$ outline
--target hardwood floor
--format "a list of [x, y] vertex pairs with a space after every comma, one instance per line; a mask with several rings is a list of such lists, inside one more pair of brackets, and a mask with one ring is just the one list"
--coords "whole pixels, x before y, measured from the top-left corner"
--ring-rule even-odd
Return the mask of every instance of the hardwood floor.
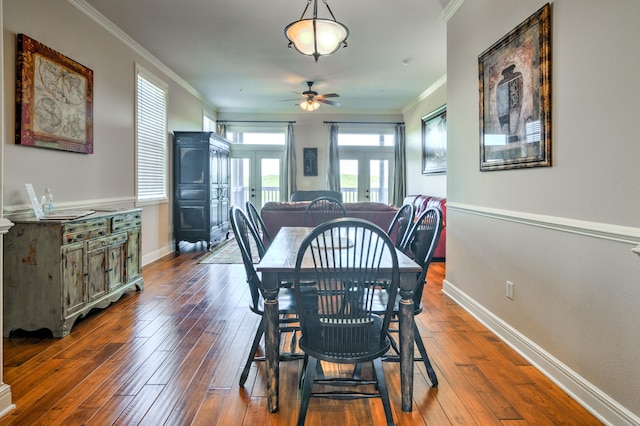
[[[245, 388], [239, 388], [238, 380], [258, 319], [247, 307], [249, 298], [242, 265], [197, 264], [204, 252], [192, 251], [164, 258], [144, 268], [145, 291], [128, 294], [107, 309], [94, 312], [76, 323], [68, 337], [61, 339], [26, 333], [4, 340], [4, 379], [11, 387], [15, 409], [0, 420], [0, 425], [263, 425], [294, 425], [298, 410], [298, 361], [282, 363], [280, 378], [280, 411], [274, 415], [267, 412], [264, 363], [254, 363]], [[429, 388], [423, 364], [415, 364], [413, 413], [401, 412], [398, 363], [384, 363], [396, 425], [591, 425], [602, 424], [440, 291], [445, 272], [445, 263], [435, 263], [431, 266], [424, 296], [425, 311], [416, 318], [440, 382], [437, 388]], [[384, 425], [384, 414], [380, 400], [333, 401], [313, 399], [309, 408], [306, 425]]]

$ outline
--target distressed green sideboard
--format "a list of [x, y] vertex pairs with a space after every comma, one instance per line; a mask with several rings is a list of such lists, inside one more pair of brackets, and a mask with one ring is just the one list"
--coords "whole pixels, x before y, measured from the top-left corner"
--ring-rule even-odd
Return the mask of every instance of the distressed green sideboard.
[[143, 281], [141, 270], [141, 209], [131, 209], [112, 212], [99, 212], [74, 220], [12, 220], [15, 224], [4, 237], [4, 322], [3, 335], [7, 338], [13, 329], [32, 331], [44, 328], [51, 330], [53, 336], [59, 338], [68, 335], [75, 321], [95, 308], [104, 308], [119, 299], [125, 291], [135, 288], [143, 290]]

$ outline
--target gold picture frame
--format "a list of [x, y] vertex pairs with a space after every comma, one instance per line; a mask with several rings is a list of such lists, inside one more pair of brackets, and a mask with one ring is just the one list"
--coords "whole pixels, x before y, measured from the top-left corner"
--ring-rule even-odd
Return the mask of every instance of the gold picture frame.
[[551, 7], [549, 2], [480, 55], [478, 59], [479, 71], [480, 125], [480, 171], [486, 171], [551, 166]]
[[93, 71], [52, 49], [23, 34], [17, 34], [16, 114], [16, 144], [89, 154], [93, 153]]

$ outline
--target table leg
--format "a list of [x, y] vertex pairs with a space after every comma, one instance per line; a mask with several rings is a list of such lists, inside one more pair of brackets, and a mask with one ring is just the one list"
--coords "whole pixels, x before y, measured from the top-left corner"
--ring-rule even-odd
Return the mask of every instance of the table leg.
[[279, 353], [280, 337], [278, 321], [278, 303], [277, 299], [265, 300], [264, 307], [265, 331], [265, 352], [267, 375], [268, 408], [271, 413], [278, 412], [279, 378]]
[[400, 350], [401, 389], [402, 403], [402, 410], [405, 412], [412, 412], [413, 383], [414, 353], [414, 337], [413, 333], [414, 313], [414, 305], [411, 299], [408, 300], [403, 297], [399, 306], [399, 328]]

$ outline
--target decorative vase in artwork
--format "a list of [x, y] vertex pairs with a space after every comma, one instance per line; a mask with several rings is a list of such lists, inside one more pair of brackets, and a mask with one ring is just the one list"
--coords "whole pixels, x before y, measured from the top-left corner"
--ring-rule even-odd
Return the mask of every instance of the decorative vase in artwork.
[[503, 79], [497, 84], [496, 93], [496, 105], [500, 126], [503, 132], [507, 137], [507, 142], [517, 142], [519, 139], [520, 118], [522, 105], [523, 89], [523, 81], [521, 72], [514, 72], [515, 68], [515, 63], [503, 69], [502, 73]]

